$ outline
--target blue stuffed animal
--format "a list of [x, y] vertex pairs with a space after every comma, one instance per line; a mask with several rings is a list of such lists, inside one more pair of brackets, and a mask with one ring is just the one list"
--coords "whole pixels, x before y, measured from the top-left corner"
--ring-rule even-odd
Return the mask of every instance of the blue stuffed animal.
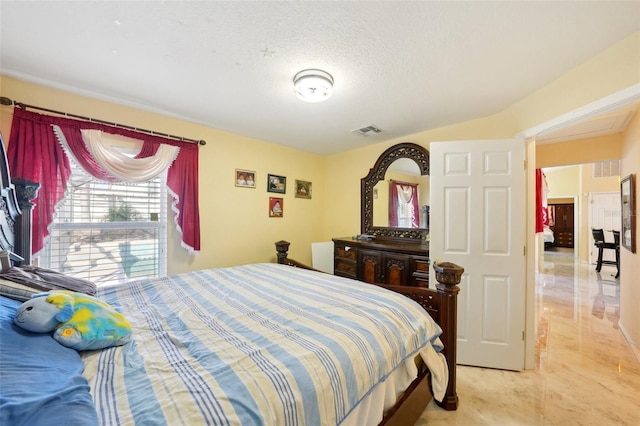
[[112, 346], [124, 345], [131, 340], [132, 331], [131, 326], [125, 317], [104, 301], [82, 293], [60, 290], [33, 295], [31, 299], [25, 302], [18, 308], [14, 321], [17, 326], [29, 331], [39, 333], [46, 333], [55, 330], [53, 338], [63, 345], [80, 351], [101, 349]]

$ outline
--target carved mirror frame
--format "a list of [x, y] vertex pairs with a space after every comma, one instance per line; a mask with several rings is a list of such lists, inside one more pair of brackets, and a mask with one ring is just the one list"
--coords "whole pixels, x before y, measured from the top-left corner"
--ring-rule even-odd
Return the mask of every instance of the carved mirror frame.
[[419, 145], [413, 143], [405, 142], [393, 146], [384, 151], [370, 170], [367, 176], [361, 179], [361, 233], [379, 237], [400, 238], [421, 240], [427, 231], [426, 229], [406, 228], [379, 227], [373, 226], [373, 188], [379, 182], [384, 180], [386, 172], [390, 165], [396, 160], [402, 158], [409, 158], [416, 162], [420, 170], [421, 175], [429, 175], [430, 169], [430, 160], [429, 151], [425, 148]]

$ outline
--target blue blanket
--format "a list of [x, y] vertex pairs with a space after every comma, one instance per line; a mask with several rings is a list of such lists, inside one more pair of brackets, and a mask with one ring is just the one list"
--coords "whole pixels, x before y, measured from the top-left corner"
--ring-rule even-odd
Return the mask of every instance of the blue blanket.
[[88, 384], [82, 374], [84, 366], [78, 352], [61, 345], [48, 334], [36, 334], [21, 329], [13, 324], [13, 319], [20, 302], [0, 296], [0, 424], [13, 426], [24, 425], [60, 425], [71, 426], [98, 425], [98, 420]]

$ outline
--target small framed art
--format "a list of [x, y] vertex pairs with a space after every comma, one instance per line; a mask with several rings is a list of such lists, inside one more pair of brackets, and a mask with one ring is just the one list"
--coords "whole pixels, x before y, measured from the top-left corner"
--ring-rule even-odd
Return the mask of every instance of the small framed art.
[[279, 193], [286, 194], [286, 177], [270, 174], [268, 174], [267, 185], [267, 192]]
[[307, 181], [299, 180], [295, 180], [295, 198], [301, 198], [312, 199], [312, 183]]
[[274, 197], [270, 197], [269, 200], [269, 216], [272, 217], [283, 217], [283, 198]]
[[621, 225], [620, 244], [628, 250], [635, 254], [636, 247], [635, 222], [636, 218], [635, 207], [635, 188], [634, 175], [632, 174], [621, 180]]
[[239, 187], [255, 188], [255, 175], [256, 175], [255, 171], [248, 170], [242, 169], [235, 169], [235, 185]]

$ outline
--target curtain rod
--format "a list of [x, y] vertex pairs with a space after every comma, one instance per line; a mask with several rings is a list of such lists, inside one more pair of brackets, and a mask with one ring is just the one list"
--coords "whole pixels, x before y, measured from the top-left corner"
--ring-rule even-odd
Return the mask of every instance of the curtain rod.
[[206, 140], [197, 140], [173, 135], [169, 134], [156, 132], [151, 130], [142, 129], [117, 123], [105, 121], [88, 117], [73, 114], [36, 106], [25, 104], [20, 102], [16, 102], [7, 97], [0, 97], [0, 104], [7, 106], [16, 106], [26, 110], [28, 108], [52, 113], [83, 120], [112, 126], [135, 131], [152, 135], [160, 136], [201, 145], [206, 145]]
[[419, 184], [420, 183], [416, 183], [403, 181], [393, 179], [389, 179], [389, 182], [391, 182], [403, 184], [414, 185], [418, 186]]

